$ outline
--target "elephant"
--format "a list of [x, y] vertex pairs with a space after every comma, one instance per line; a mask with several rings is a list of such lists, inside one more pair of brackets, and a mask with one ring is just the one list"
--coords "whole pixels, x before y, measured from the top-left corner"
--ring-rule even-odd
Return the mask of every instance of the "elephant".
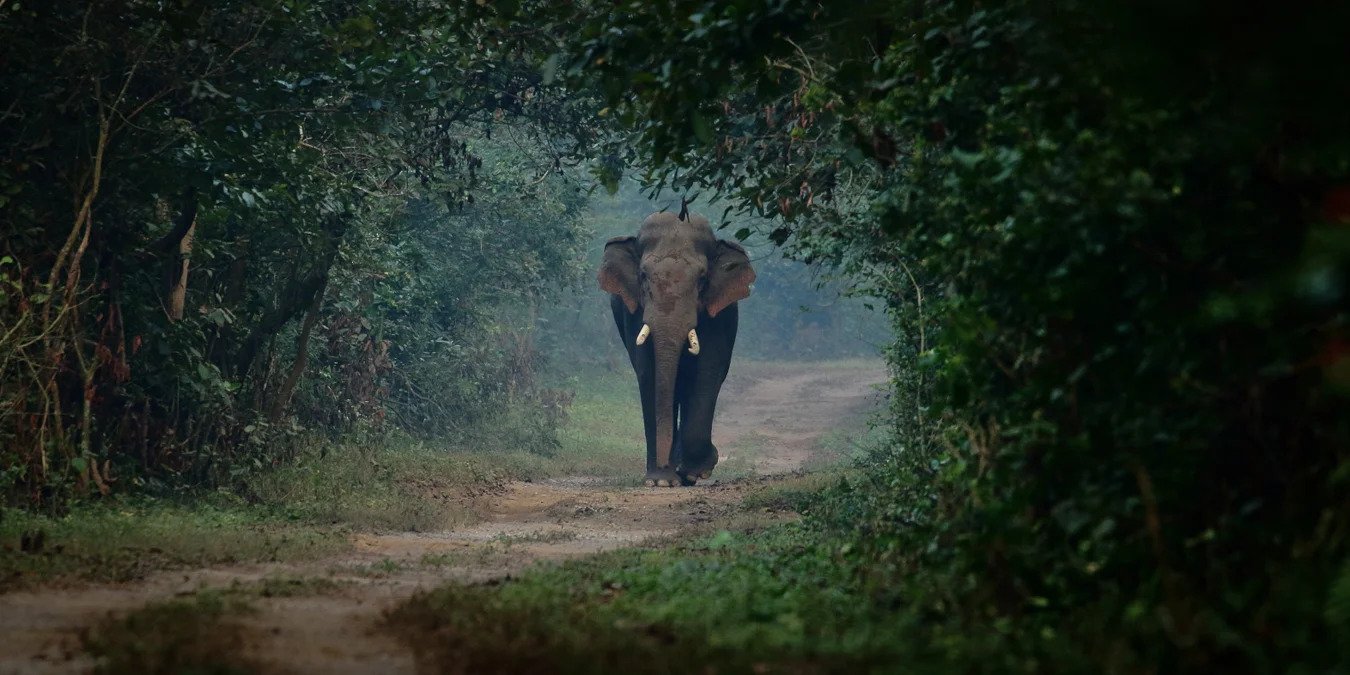
[[660, 212], [646, 217], [636, 236], [613, 237], [606, 244], [597, 278], [601, 289], [610, 293], [614, 321], [637, 378], [643, 414], [647, 453], [645, 484], [650, 487], [686, 486], [710, 477], [719, 457], [710, 435], [718, 395], [729, 369], [738, 326], [738, 301], [749, 297], [755, 274], [745, 249], [737, 242], [716, 238], [706, 217]]

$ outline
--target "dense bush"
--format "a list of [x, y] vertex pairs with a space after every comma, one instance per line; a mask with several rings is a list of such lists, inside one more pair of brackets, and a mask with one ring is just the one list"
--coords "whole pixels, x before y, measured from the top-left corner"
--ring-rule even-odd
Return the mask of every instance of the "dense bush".
[[[829, 266], [886, 304], [894, 326], [893, 444], [819, 516], [849, 539], [850, 568], [916, 612], [913, 639], [939, 658], [968, 671], [1325, 671], [1349, 668], [1350, 518], [1350, 369], [1346, 317], [1350, 248], [1350, 80], [1342, 71], [1350, 9], [1208, 2], [976, 3], [953, 0], [835, 3], [794, 0], [667, 0], [641, 3], [229, 2], [200, 5], [128, 1], [12, 4], [4, 10], [0, 116], [0, 492], [30, 504], [113, 486], [116, 476], [187, 482], [215, 480], [283, 458], [279, 437], [307, 424], [354, 431], [391, 423], [418, 435], [446, 433], [531, 392], [535, 343], [528, 327], [547, 320], [546, 288], [579, 275], [582, 216], [563, 159], [597, 155], [596, 178], [614, 187], [626, 166], [702, 205], [730, 203], [738, 238], [765, 238], [807, 262]], [[604, 140], [594, 129], [612, 124], [631, 133]]]
[[[903, 586], [924, 615], [920, 629], [944, 656], [971, 670], [1318, 671], [1350, 665], [1343, 643], [1350, 571], [1350, 420], [1347, 416], [1346, 281], [1350, 257], [1350, 128], [1343, 123], [1345, 9], [1250, 7], [1242, 3], [854, 3], [744, 2], [665, 2], [642, 12], [597, 12], [563, 61], [577, 81], [597, 82], [635, 136], [613, 152], [647, 165], [653, 182], [713, 191], [775, 221], [759, 230], [801, 256], [837, 263], [887, 301], [896, 320], [894, 443], [840, 508], [837, 526], [856, 533], [861, 569]], [[871, 208], [857, 208], [846, 185], [862, 191]]]
[[579, 193], [558, 155], [589, 132], [575, 121], [589, 103], [543, 83], [525, 37], [507, 35], [438, 3], [369, 2], [175, 3], [122, 0], [114, 2], [10, 3], [0, 19], [0, 224], [0, 493], [8, 501], [40, 505], [149, 480], [174, 485], [218, 482], [285, 458], [288, 437], [306, 428], [341, 432], [395, 425], [419, 435], [447, 434], [532, 393], [529, 327], [501, 322], [502, 305], [540, 297], [578, 273]]

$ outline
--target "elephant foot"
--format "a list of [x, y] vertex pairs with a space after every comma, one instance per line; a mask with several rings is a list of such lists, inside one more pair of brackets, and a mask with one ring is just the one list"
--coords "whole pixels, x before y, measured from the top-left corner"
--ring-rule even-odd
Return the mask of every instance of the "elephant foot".
[[706, 449], [696, 454], [683, 456], [688, 459], [688, 463], [681, 463], [677, 471], [685, 485], [693, 485], [698, 482], [713, 478], [713, 468], [717, 468], [717, 448], [709, 444]]
[[673, 487], [681, 485], [682, 481], [681, 477], [675, 470], [668, 468], [657, 468], [648, 471], [644, 480], [644, 484], [648, 487]]
[[710, 478], [717, 461], [717, 457], [714, 453], [710, 462], [703, 462], [690, 466], [683, 466], [678, 469], [679, 474], [686, 485], [693, 485], [699, 480], [706, 480]]
[[710, 469], [696, 473], [680, 473], [681, 480], [683, 485], [688, 486], [696, 485], [699, 480], [706, 480], [710, 478], [712, 471]]

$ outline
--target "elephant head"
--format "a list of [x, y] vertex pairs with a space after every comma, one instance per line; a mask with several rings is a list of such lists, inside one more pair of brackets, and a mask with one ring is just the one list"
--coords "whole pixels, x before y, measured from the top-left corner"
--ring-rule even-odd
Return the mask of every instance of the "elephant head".
[[716, 316], [730, 305], [750, 295], [750, 287], [756, 276], [744, 248], [737, 243], [716, 238], [706, 219], [696, 215], [682, 220], [672, 213], [662, 212], [647, 217], [636, 236], [618, 237], [608, 241], [598, 276], [600, 288], [619, 297], [630, 314], [639, 314], [644, 326], [634, 341], [640, 346], [650, 342], [655, 366], [656, 444], [657, 466], [669, 467], [674, 428], [674, 397], [677, 367], [683, 350], [698, 356], [700, 348], [696, 330], [703, 319]]

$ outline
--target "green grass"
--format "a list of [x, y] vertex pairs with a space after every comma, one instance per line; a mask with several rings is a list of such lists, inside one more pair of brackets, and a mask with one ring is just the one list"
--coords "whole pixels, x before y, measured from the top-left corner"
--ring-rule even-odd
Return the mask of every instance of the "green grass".
[[447, 529], [476, 520], [475, 499], [512, 481], [578, 475], [636, 484], [643, 469], [641, 417], [629, 374], [590, 372], [569, 382], [578, 391], [552, 456], [520, 449], [518, 410], [449, 444], [393, 437], [367, 442], [333, 443], [316, 439], [290, 465], [249, 477], [242, 493], [200, 492], [169, 499], [116, 498], [76, 505], [68, 514], [57, 517], [0, 509], [0, 589], [67, 579], [127, 582], [158, 569], [239, 562], [308, 560], [324, 557], [348, 547], [347, 536], [354, 530], [434, 531]]
[[756, 489], [747, 493], [740, 503], [740, 508], [746, 511], [763, 510], [771, 512], [801, 512], [809, 506], [813, 497], [821, 491], [838, 482], [841, 476], [850, 475], [854, 470], [837, 466], [833, 466], [822, 470], [806, 473], [789, 475], [763, 484]]
[[729, 457], [722, 458], [717, 465], [713, 476], [723, 482], [745, 479], [755, 475], [755, 463], [752, 458], [763, 456], [766, 446], [773, 442], [769, 437], [754, 431], [741, 435]]
[[390, 558], [384, 558], [376, 562], [358, 565], [342, 569], [342, 573], [371, 578], [386, 578], [400, 573], [409, 568], [409, 564]]
[[245, 583], [235, 582], [230, 589], [238, 593], [251, 594], [266, 598], [306, 597], [335, 592], [345, 587], [346, 583], [323, 577], [268, 576], [254, 583]]
[[82, 635], [83, 647], [96, 661], [95, 672], [116, 675], [174, 675], [185, 674], [220, 675], [257, 672], [260, 668], [243, 657], [245, 641], [242, 629], [236, 619], [255, 611], [252, 601], [257, 598], [286, 598], [312, 596], [338, 591], [344, 584], [324, 578], [267, 577], [256, 582], [237, 582], [225, 588], [199, 590], [185, 596], [149, 604], [122, 616], [109, 617]]
[[577, 390], [565, 425], [558, 432], [558, 449], [547, 455], [515, 448], [512, 416], [521, 412], [506, 412], [490, 426], [467, 434], [455, 444], [386, 439], [376, 444], [310, 448], [294, 465], [260, 476], [251, 487], [262, 501], [281, 507], [298, 519], [323, 523], [342, 523], [358, 528], [409, 531], [444, 530], [476, 519], [470, 496], [502, 486], [512, 480], [532, 480], [568, 476], [588, 476], [611, 482], [640, 480], [644, 465], [641, 416], [629, 375], [593, 371], [568, 383]]
[[[636, 548], [624, 549], [558, 565], [537, 567], [504, 583], [489, 585], [450, 584], [415, 597], [388, 614], [389, 628], [415, 651], [421, 672], [737, 673], [742, 672], [942, 672], [922, 665], [935, 663], [927, 648], [909, 639], [921, 618], [887, 582], [885, 570], [869, 568], [846, 533], [832, 531], [815, 517], [784, 523], [782, 513], [805, 513], [821, 508], [822, 492], [860, 471], [856, 466], [834, 464], [817, 472], [762, 479], [742, 499], [735, 513], [722, 514], [717, 524]], [[822, 465], [851, 457], [872, 440], [865, 429], [831, 433], [824, 441]]]
[[[496, 425], [469, 433], [452, 445], [389, 437], [370, 442], [329, 443], [315, 440], [291, 465], [251, 476], [243, 493], [201, 492], [170, 499], [111, 499], [78, 505], [65, 515], [56, 517], [0, 509], [0, 589], [64, 579], [128, 581], [158, 569], [241, 562], [309, 560], [331, 555], [347, 546], [347, 536], [354, 530], [430, 531], [448, 529], [475, 520], [475, 500], [512, 480], [536, 480], [553, 477], [585, 476], [616, 485], [639, 485], [644, 468], [643, 429], [632, 373], [593, 370], [575, 374], [560, 384], [577, 392], [551, 457], [509, 446], [518, 434], [508, 413]], [[752, 447], [717, 468], [721, 481], [750, 475]], [[775, 368], [772, 363], [744, 367]], [[40, 538], [40, 547], [25, 543]]]
[[723, 530], [697, 540], [666, 547], [622, 550], [549, 569], [540, 569], [498, 586], [450, 585], [418, 596], [389, 614], [390, 628], [413, 647], [423, 672], [598, 672], [854, 672], [872, 669], [894, 670], [902, 657], [912, 616], [890, 609], [900, 599], [889, 597], [886, 588], [870, 588], [847, 561], [848, 547], [800, 524], [782, 524], [747, 532]]
[[111, 675], [225, 675], [256, 672], [256, 667], [242, 656], [244, 641], [241, 627], [228, 620], [232, 616], [252, 610], [246, 601], [234, 592], [202, 591], [187, 597], [148, 605], [119, 618], [110, 618], [84, 635], [84, 647], [96, 660], [95, 672]]
[[525, 543], [538, 543], [545, 544], [558, 543], [575, 540], [578, 536], [577, 531], [567, 530], [540, 530], [532, 532], [519, 534], [498, 534], [490, 542], [507, 546]]
[[645, 444], [641, 410], [634, 375], [626, 370], [616, 372], [593, 370], [568, 379], [563, 385], [577, 392], [570, 409], [568, 422], [559, 434], [560, 448], [556, 468], [566, 475], [579, 475], [605, 478], [625, 484], [639, 484], [645, 470]]
[[40, 581], [73, 577], [104, 581], [127, 581], [164, 567], [199, 566], [244, 561], [301, 560], [321, 557], [347, 547], [343, 529], [280, 521], [267, 510], [197, 504], [189, 506], [174, 502], [143, 499], [82, 505], [63, 517], [47, 517], [16, 510], [0, 511], [0, 589]]
[[439, 569], [463, 566], [485, 566], [502, 554], [497, 546], [478, 546], [461, 550], [430, 553], [424, 554], [418, 562], [421, 567], [429, 569]]
[[315, 523], [339, 523], [359, 529], [413, 531], [442, 530], [474, 519], [470, 498], [474, 493], [493, 489], [510, 480], [545, 475], [548, 459], [522, 452], [480, 453], [455, 450], [409, 439], [385, 440], [371, 446], [353, 445], [310, 449], [291, 465], [256, 477], [249, 486], [256, 498], [294, 520]]
[[814, 454], [803, 466], [803, 471], [810, 472], [822, 471], [828, 472], [836, 468], [863, 460], [869, 447], [875, 447], [884, 442], [886, 431], [881, 428], [869, 426], [865, 418], [858, 418], [841, 427], [830, 430], [823, 434], [819, 440], [819, 446]]

